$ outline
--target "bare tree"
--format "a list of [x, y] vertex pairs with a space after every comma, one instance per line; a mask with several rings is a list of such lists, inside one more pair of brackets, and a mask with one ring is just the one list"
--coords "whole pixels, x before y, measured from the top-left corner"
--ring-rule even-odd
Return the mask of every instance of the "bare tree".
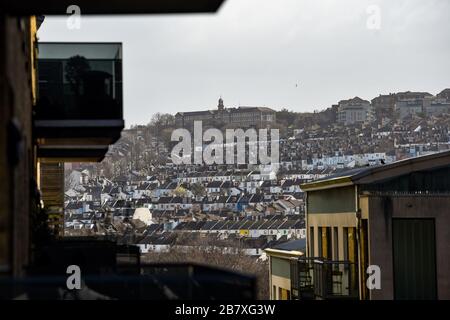
[[[142, 255], [141, 262], [183, 262], [198, 263], [227, 269], [253, 275], [257, 280], [257, 299], [269, 299], [269, 279], [268, 262], [259, 260], [244, 253], [244, 249], [238, 240], [223, 240], [219, 241], [211, 238], [195, 239], [187, 235], [179, 235], [175, 243], [169, 252], [159, 253], [149, 253]], [[233, 248], [233, 253], [224, 253], [224, 248]], [[189, 247], [185, 245], [189, 243]]]

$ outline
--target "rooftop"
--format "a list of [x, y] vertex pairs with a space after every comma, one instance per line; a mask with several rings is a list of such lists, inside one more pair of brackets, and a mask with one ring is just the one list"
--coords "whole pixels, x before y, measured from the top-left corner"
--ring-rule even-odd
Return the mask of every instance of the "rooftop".
[[450, 165], [450, 151], [444, 151], [422, 156], [396, 161], [389, 164], [366, 167], [348, 170], [330, 176], [325, 178], [302, 184], [301, 186], [302, 190], [309, 191], [332, 188], [367, 183], [371, 183], [388, 179], [397, 176], [406, 174], [417, 171], [448, 166]]

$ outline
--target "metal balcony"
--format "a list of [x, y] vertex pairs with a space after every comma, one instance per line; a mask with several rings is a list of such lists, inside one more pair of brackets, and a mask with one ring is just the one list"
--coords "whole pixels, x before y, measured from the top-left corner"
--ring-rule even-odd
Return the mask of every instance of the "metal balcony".
[[315, 298], [314, 291], [314, 265], [313, 263], [316, 258], [301, 257], [298, 259], [293, 259], [291, 262], [291, 281], [292, 297], [295, 301], [296, 299], [303, 300], [310, 300]]
[[122, 47], [120, 43], [39, 43], [38, 76], [38, 87], [39, 91], [37, 104], [34, 111], [34, 129], [38, 144], [38, 157], [46, 159], [56, 159], [61, 162], [65, 159], [78, 160], [85, 158], [89, 160], [100, 161], [106, 153], [109, 145], [117, 141], [124, 126], [123, 114], [122, 79]]
[[357, 265], [348, 261], [333, 261], [321, 258], [311, 257], [302, 257], [291, 262], [291, 286], [294, 298], [302, 300], [317, 299], [358, 299], [358, 274]]
[[358, 277], [357, 264], [346, 261], [341, 261], [319, 260], [315, 259], [314, 262], [314, 288], [315, 296], [320, 299], [358, 299]]

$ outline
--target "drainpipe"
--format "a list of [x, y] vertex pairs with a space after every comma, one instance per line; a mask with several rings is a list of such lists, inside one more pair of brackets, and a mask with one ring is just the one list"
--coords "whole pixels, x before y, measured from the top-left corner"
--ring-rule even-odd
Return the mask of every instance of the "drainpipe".
[[[269, 299], [272, 300], [276, 300], [276, 298], [277, 297], [273, 296], [273, 292], [272, 275], [272, 257], [266, 253], [267, 258], [268, 256], [269, 268]], [[276, 295], [276, 292], [275, 293]]]
[[361, 223], [361, 211], [360, 207], [359, 194], [358, 185], [355, 184], [356, 207], [356, 234], [358, 258], [358, 281], [359, 299], [361, 300], [363, 297], [363, 295], [365, 283], [362, 283], [363, 278], [364, 280], [363, 274], [365, 271], [362, 264], [361, 254], [362, 252], [360, 237]]
[[[304, 215], [305, 223], [306, 245], [306, 256], [309, 257], [310, 257], [310, 250], [309, 237], [308, 220], [308, 207], [307, 209], [308, 200], [307, 202], [308, 196], [308, 192], [305, 192], [304, 207]], [[314, 243], [313, 244], [314, 246]]]

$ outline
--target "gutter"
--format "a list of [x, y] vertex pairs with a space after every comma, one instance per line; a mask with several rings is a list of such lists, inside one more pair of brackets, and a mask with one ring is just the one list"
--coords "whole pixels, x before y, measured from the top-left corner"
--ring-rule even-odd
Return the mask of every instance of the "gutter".
[[274, 257], [287, 258], [296, 258], [304, 255], [304, 253], [300, 251], [294, 251], [296, 250], [288, 251], [284, 250], [272, 249], [268, 248], [270, 249], [265, 249], [264, 252], [269, 255]]
[[304, 191], [313, 191], [332, 188], [339, 187], [349, 186], [354, 185], [354, 183], [350, 176], [344, 176], [346, 177], [341, 177], [320, 181], [314, 182], [310, 182], [300, 185], [300, 188]]

